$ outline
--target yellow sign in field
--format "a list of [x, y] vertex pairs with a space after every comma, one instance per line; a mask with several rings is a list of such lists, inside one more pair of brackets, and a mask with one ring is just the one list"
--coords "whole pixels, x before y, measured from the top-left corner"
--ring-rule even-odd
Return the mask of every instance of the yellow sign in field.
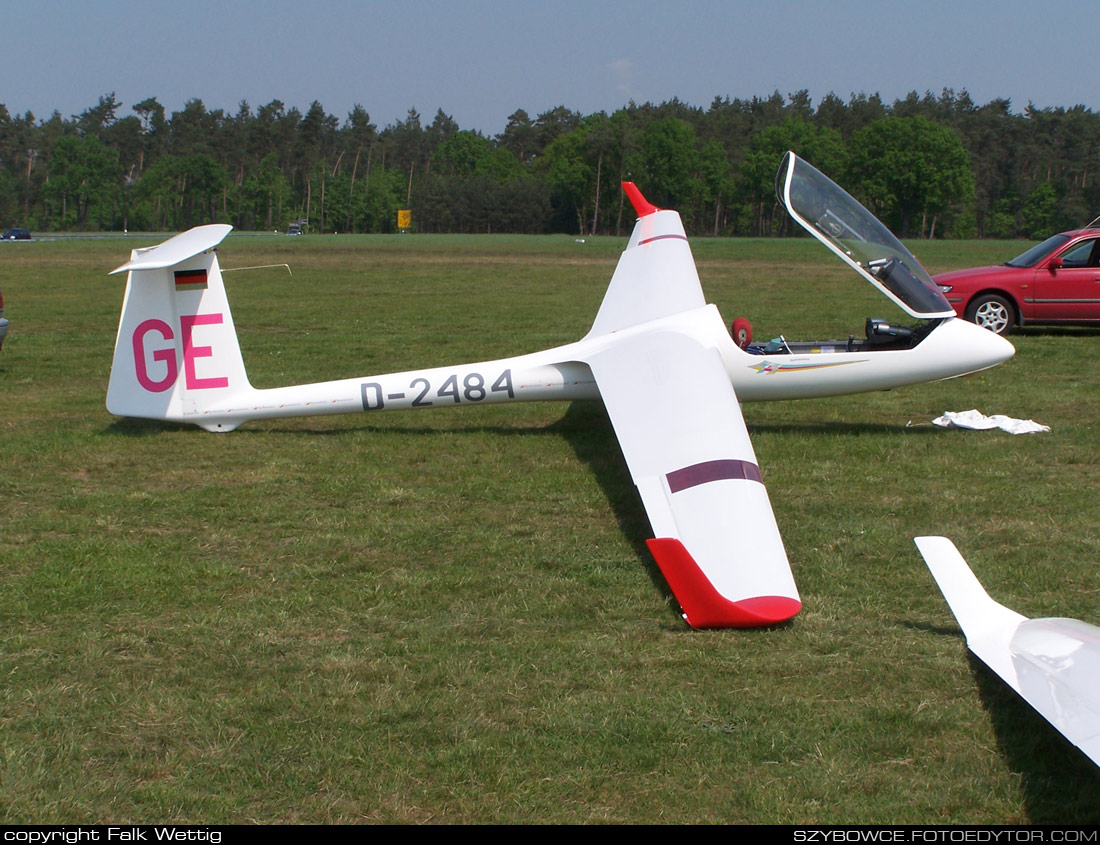
[[399, 209], [397, 212], [397, 227], [400, 229], [407, 229], [411, 228], [411, 211], [408, 209]]

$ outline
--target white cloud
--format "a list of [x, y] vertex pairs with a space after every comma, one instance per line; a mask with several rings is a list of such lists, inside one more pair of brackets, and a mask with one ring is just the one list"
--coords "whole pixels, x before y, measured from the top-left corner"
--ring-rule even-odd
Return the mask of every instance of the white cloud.
[[632, 60], [628, 58], [620, 58], [607, 65], [610, 70], [615, 81], [615, 89], [628, 99], [635, 99], [635, 89], [636, 69]]

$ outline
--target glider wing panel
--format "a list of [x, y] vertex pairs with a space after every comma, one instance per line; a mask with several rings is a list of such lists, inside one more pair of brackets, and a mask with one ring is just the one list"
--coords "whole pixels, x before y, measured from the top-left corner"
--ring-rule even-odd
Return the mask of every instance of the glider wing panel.
[[966, 636], [968, 647], [999, 676], [1019, 693], [1020, 689], [1007, 645], [1016, 629], [1027, 618], [995, 602], [978, 581], [953, 543], [945, 537], [917, 537], [915, 543]]
[[587, 358], [656, 536], [649, 544], [687, 619], [693, 627], [743, 627], [775, 624], [795, 616], [801, 605], [783, 545], [738, 402], [717, 350], [674, 330], [656, 329], [620, 339]]
[[592, 337], [634, 326], [653, 320], [702, 307], [706, 304], [689, 244], [678, 213], [674, 211], [654, 210], [637, 221], [626, 249], [621, 256], [591, 330], [587, 336]]
[[969, 649], [1096, 764], [1100, 766], [1100, 628], [1076, 619], [1060, 618], [1030, 619], [1003, 606], [990, 598], [952, 542], [945, 537], [919, 537], [914, 540], [965, 635]]

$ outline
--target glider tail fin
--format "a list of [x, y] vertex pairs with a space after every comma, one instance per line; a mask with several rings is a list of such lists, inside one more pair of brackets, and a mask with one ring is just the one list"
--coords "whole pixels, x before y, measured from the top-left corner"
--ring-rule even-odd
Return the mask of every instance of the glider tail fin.
[[215, 419], [218, 412], [251, 393], [215, 250], [232, 228], [221, 224], [196, 227], [152, 248], [134, 250], [130, 261], [112, 272], [128, 274], [107, 396], [107, 410], [116, 415], [195, 423], [212, 431], [226, 431], [235, 424]]

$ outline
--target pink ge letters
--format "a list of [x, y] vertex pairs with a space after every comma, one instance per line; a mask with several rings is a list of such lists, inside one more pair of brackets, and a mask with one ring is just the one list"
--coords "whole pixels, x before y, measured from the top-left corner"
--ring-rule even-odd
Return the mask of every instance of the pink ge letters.
[[[164, 341], [174, 341], [174, 334], [170, 325], [160, 319], [148, 319], [138, 325], [132, 336], [136, 378], [143, 388], [151, 392], [163, 392], [172, 388], [178, 376], [178, 363], [174, 344], [153, 350], [150, 358], [165, 365], [165, 376], [155, 381], [149, 374], [146, 352], [146, 337], [156, 331]], [[196, 372], [195, 358], [213, 357], [212, 347], [208, 346], [196, 346], [193, 341], [193, 330], [195, 326], [216, 325], [223, 323], [223, 315], [219, 313], [194, 315], [180, 315], [180, 330], [183, 346], [185, 385], [187, 389], [202, 389], [223, 388], [228, 386], [228, 377], [200, 378]]]

